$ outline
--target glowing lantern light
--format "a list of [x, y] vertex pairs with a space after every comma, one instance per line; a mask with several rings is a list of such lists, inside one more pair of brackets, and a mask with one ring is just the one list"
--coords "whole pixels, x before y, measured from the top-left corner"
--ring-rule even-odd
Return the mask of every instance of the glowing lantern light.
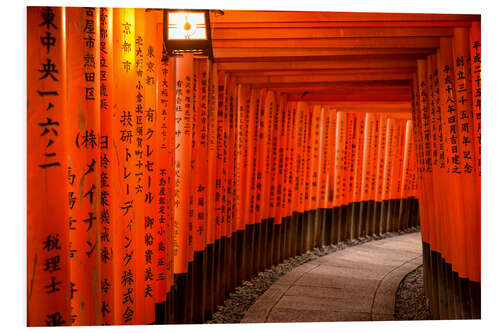
[[164, 41], [168, 57], [184, 53], [193, 53], [207, 56], [213, 59], [211, 40], [209, 14], [209, 10], [172, 10], [164, 9]]

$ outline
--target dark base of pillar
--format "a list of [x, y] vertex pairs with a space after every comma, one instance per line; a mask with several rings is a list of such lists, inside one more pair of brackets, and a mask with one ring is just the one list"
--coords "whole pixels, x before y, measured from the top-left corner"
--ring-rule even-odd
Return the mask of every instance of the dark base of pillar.
[[166, 301], [164, 302], [160, 302], [155, 304], [155, 321], [153, 324], [159, 325], [160, 324], [164, 324], [167, 322], [166, 319], [167, 312], [166, 305]]
[[193, 297], [193, 310], [192, 323], [204, 323], [203, 302], [203, 295], [205, 294], [204, 283], [204, 251], [194, 252], [193, 269], [193, 276], [194, 292], [192, 293]]
[[178, 274], [174, 274], [173, 299], [173, 303], [175, 304], [173, 314], [173, 323], [178, 324], [186, 323], [186, 309], [187, 291], [186, 293], [188, 274], [186, 273], [182, 273]]
[[214, 298], [214, 244], [207, 244], [205, 251], [206, 263], [206, 270], [205, 268], [206, 276], [206, 293], [205, 300], [203, 307], [203, 317], [205, 321], [211, 319], [211, 314], [215, 311]]
[[481, 286], [479, 282], [470, 281], [468, 278], [460, 277], [451, 264], [447, 263], [440, 253], [431, 249], [429, 243], [423, 242], [424, 282], [425, 293], [431, 304], [431, 310], [433, 319], [481, 319]]

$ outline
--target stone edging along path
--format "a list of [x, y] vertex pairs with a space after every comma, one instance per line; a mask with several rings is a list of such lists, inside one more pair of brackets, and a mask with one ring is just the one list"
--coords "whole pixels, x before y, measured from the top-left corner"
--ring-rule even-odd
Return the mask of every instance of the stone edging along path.
[[429, 298], [428, 300], [424, 294], [423, 269], [423, 264], [415, 270], [407, 274], [400, 283], [395, 298], [395, 315], [394, 313], [395, 320], [432, 320], [432, 317]]
[[[315, 249], [293, 258], [288, 259], [278, 265], [260, 273], [249, 281], [245, 281], [233, 291], [208, 323], [231, 323], [313, 321], [393, 320], [394, 306], [394, 297], [401, 279], [409, 272], [421, 264], [421, 247], [420, 234], [413, 228], [397, 233], [388, 233], [381, 236], [364, 238]], [[335, 256], [339, 262], [331, 262]], [[348, 271], [354, 276], [345, 276]], [[328, 277], [337, 277], [335, 282]], [[352, 296], [357, 289], [357, 298]], [[366, 273], [368, 278], [362, 278]], [[357, 305], [352, 302], [357, 299]], [[354, 256], [349, 260], [348, 255]]]

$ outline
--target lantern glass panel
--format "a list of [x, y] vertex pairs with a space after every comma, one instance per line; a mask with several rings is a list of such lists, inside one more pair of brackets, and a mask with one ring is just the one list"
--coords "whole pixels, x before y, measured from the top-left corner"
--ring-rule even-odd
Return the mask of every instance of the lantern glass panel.
[[205, 15], [204, 13], [190, 12], [172, 12], [168, 14], [168, 40], [207, 40], [206, 28]]

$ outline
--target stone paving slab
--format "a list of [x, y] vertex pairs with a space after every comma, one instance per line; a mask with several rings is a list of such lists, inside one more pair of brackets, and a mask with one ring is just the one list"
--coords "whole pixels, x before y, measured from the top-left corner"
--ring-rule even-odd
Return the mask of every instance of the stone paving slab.
[[314, 311], [300, 310], [292, 308], [279, 308], [271, 313], [265, 322], [279, 323], [290, 322], [323, 322], [346, 321], [371, 321], [370, 313], [348, 312], [324, 311]]
[[[336, 267], [340, 269], [347, 269], [360, 270], [360, 263], [354, 260], [350, 260], [342, 258], [325, 258], [329, 256], [317, 258], [318, 262], [325, 266]], [[378, 271], [381, 269], [389, 269], [394, 266], [389, 263], [383, 263], [363, 262], [362, 265], [363, 266], [362, 271], [367, 270]], [[325, 260], [319, 260], [323, 258]]]
[[385, 321], [394, 319], [394, 310], [395, 296], [400, 282], [406, 274], [422, 264], [422, 249], [420, 233], [413, 233], [371, 242], [348, 248], [317, 259], [297, 267], [272, 285], [248, 310], [241, 322], [246, 323], [281, 322], [359, 321]]
[[323, 297], [304, 295], [289, 295], [288, 293], [282, 297], [275, 306], [273, 310], [281, 308], [293, 308], [303, 310], [324, 311], [325, 309], [334, 308], [339, 312], [363, 312], [370, 313], [372, 305], [370, 298], [365, 296], [355, 296], [354, 298], [342, 297], [335, 297], [335, 295], [330, 295], [330, 297]]
[[366, 289], [373, 289], [377, 287], [379, 279], [375, 279], [365, 278], [357, 276], [343, 276], [333, 273], [336, 271], [332, 269], [330, 274], [324, 274], [312, 272], [306, 274], [295, 282], [295, 285], [308, 286], [322, 287], [333, 288], [358, 288], [363, 290]]

